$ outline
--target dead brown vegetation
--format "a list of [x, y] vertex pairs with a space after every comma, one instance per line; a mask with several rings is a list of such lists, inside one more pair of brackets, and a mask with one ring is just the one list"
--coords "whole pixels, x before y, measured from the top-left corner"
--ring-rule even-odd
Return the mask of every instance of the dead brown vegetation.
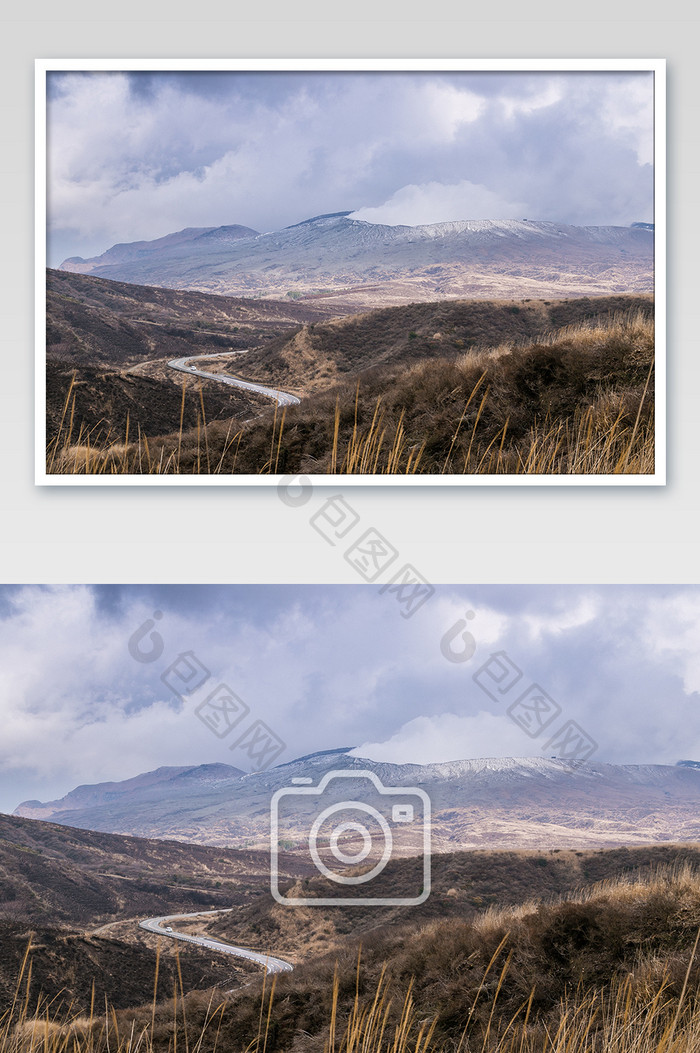
[[648, 474], [654, 471], [654, 327], [648, 313], [641, 311], [592, 323], [568, 326], [525, 346], [504, 345], [451, 358], [440, 357], [398, 369], [376, 368], [284, 411], [269, 413], [242, 426], [221, 422], [148, 442], [132, 435], [105, 447], [74, 435], [69, 398], [58, 434], [49, 451], [49, 472], [189, 474], [490, 474]]
[[253, 378], [308, 396], [326, 390], [330, 383], [339, 383], [376, 367], [404, 367], [431, 360], [458, 359], [468, 353], [496, 347], [523, 347], [538, 341], [542, 334], [554, 333], [566, 327], [604, 325], [621, 316], [638, 314], [648, 319], [653, 318], [654, 304], [651, 296], [620, 295], [603, 297], [580, 297], [562, 300], [450, 300], [433, 303], [415, 303], [399, 307], [374, 310], [349, 317], [311, 321], [291, 336], [284, 334], [268, 341], [247, 356], [244, 365]]
[[203, 993], [187, 997], [179, 977], [170, 1001], [133, 1011], [91, 1013], [56, 1020], [48, 1008], [29, 1014], [22, 973], [13, 1004], [0, 1025], [1, 1053], [64, 1053], [125, 1053], [188, 1050], [211, 1053], [219, 1049], [240, 1053], [556, 1053], [694, 1053], [700, 1041], [700, 969], [697, 952], [700, 923], [700, 877], [694, 868], [682, 868], [635, 879], [609, 882], [554, 903], [531, 903], [485, 915], [473, 922], [450, 921], [388, 930], [362, 942], [348, 941], [342, 952], [301, 966], [293, 973], [246, 987], [229, 998]]

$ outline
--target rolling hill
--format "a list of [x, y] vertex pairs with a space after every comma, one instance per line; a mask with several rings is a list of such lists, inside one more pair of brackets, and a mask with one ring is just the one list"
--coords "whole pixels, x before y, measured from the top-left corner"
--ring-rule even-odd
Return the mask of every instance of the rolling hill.
[[[407, 918], [365, 932], [361, 927], [338, 942], [332, 953], [314, 955], [280, 980], [269, 1007], [266, 1047], [270, 1053], [323, 1053], [330, 1048], [345, 1049], [350, 1035], [356, 1049], [452, 1053], [462, 1049], [487, 1053], [541, 1053], [559, 1049], [572, 1053], [694, 1053], [700, 1034], [700, 966], [695, 954], [700, 916], [700, 882], [696, 860], [689, 866], [625, 877], [611, 869], [602, 885], [570, 889], [559, 899], [528, 897], [511, 906], [465, 917]], [[219, 1039], [239, 1053], [259, 1034], [261, 992], [259, 987], [240, 990], [222, 1009]], [[124, 1024], [142, 1032], [150, 1022], [144, 1011], [123, 1015]], [[204, 1022], [204, 1006], [199, 1004], [189, 1019], [198, 1035]], [[541, 856], [526, 863], [545, 870], [552, 858]], [[156, 1049], [165, 1048], [165, 1033], [155, 1031]]]
[[193, 911], [208, 905], [227, 906], [269, 872], [266, 852], [237, 852], [154, 839], [150, 840], [111, 834], [0, 814], [0, 899], [2, 916], [33, 924], [60, 923], [89, 926], [102, 925], [122, 918], [125, 913], [158, 913], [164, 902], [184, 911]]
[[[25, 949], [31, 939], [31, 977], [26, 994], [30, 1014], [44, 996], [52, 1020], [87, 1012], [94, 998], [98, 1019], [105, 1000], [115, 1008], [166, 1027], [174, 985], [188, 995], [187, 1017], [197, 1022], [209, 1003], [227, 1005], [225, 1026], [243, 1034], [260, 999], [260, 971], [193, 946], [157, 939], [137, 927], [139, 917], [179, 910], [194, 912], [216, 906], [233, 908], [229, 913], [179, 923], [228, 941], [286, 954], [296, 967], [281, 985], [279, 1049], [295, 1048], [287, 1027], [304, 1029], [309, 1050], [322, 1040], [319, 1026], [304, 1026], [313, 1003], [325, 1007], [331, 991], [327, 981], [338, 964], [344, 990], [354, 990], [358, 952], [363, 959], [363, 984], [375, 983], [383, 961], [391, 961], [406, 980], [422, 964], [422, 974], [436, 984], [444, 964], [435, 959], [435, 947], [446, 940], [456, 961], [479, 954], [480, 942], [493, 926], [513, 927], [516, 943], [522, 936], [519, 919], [528, 917], [543, 930], [543, 948], [557, 931], [562, 939], [577, 938], [590, 963], [602, 947], [597, 915], [608, 934], [608, 950], [625, 962], [642, 946], [660, 951], [682, 935], [684, 945], [696, 917], [693, 884], [659, 880], [661, 867], [679, 875], [700, 865], [699, 845], [656, 845], [585, 851], [473, 851], [438, 854], [433, 861], [433, 894], [421, 907], [408, 910], [395, 906], [369, 909], [360, 902], [351, 908], [289, 909], [273, 901], [269, 891], [267, 854], [96, 833], [17, 817], [0, 816], [0, 1022], [12, 1003]], [[324, 892], [324, 880], [309, 862], [287, 852], [284, 857], [285, 885], [314, 897]], [[416, 859], [398, 857], [387, 870], [383, 889], [393, 895], [415, 877]], [[150, 791], [197, 769], [164, 770], [130, 781], [121, 794]], [[102, 799], [114, 791], [115, 783], [98, 788], [81, 788], [71, 802]], [[504, 765], [500, 772], [517, 785], [518, 772], [543, 773], [538, 763]], [[487, 785], [499, 780], [499, 769], [486, 761], [473, 771]], [[557, 902], [562, 897], [598, 905], [585, 915]], [[606, 882], [602, 894], [579, 892], [594, 882]], [[139, 1009], [151, 999], [156, 975], [159, 1006]], [[623, 879], [635, 894], [615, 893], [615, 883]], [[631, 934], [620, 942], [614, 934], [623, 930]], [[617, 904], [628, 913], [623, 925]], [[527, 968], [527, 940], [521, 947]]]
[[566, 327], [593, 324], [627, 314], [638, 314], [650, 320], [654, 317], [654, 302], [651, 296], [620, 295], [556, 300], [455, 300], [391, 307], [333, 319], [315, 319], [269, 340], [249, 353], [240, 365], [247, 375], [288, 387], [304, 395], [315, 393], [379, 367], [399, 369], [443, 359], [453, 360], [487, 348], [518, 349]]
[[100, 279], [84, 275], [49, 270], [47, 274], [46, 333], [46, 417], [49, 442], [71, 423], [73, 441], [81, 434], [90, 436], [91, 445], [125, 437], [128, 422], [132, 436], [139, 432], [149, 438], [183, 428], [196, 428], [203, 418], [207, 421], [247, 418], [269, 404], [269, 400], [208, 381], [199, 381], [167, 368], [168, 360], [184, 355], [245, 352], [305, 323], [326, 319], [331, 313], [321, 305], [246, 300], [152, 288]]
[[[268, 853], [245, 852], [99, 833], [0, 814], [0, 1019], [11, 1004], [28, 942], [32, 944], [30, 1005], [35, 1006], [42, 995], [51, 1000], [53, 1012], [88, 1010], [93, 996], [103, 1006], [105, 998], [117, 1008], [141, 1004], [150, 997], [158, 969], [160, 997], [169, 997], [180, 973], [187, 989], [224, 984], [229, 987], [249, 978], [249, 968], [219, 961], [195, 946], [178, 947], [179, 965], [170, 941], [162, 949], [156, 966], [156, 941], [138, 930], [136, 918], [161, 914], [165, 909], [190, 912], [215, 907], [241, 906], [268, 884]], [[306, 872], [292, 861], [291, 875]], [[158, 780], [144, 780], [153, 787]]]
[[126, 282], [108, 281], [86, 275], [48, 269], [47, 274], [47, 355], [68, 363], [113, 366], [134, 366], [149, 359], [208, 352], [246, 350], [281, 334], [287, 329], [329, 317], [332, 312], [326, 306], [289, 301], [262, 301], [148, 287]]
[[[50, 472], [186, 473], [406, 472], [455, 474], [477, 472], [650, 472], [654, 464], [653, 298], [645, 295], [521, 301], [457, 300], [407, 305], [334, 319], [328, 302], [245, 300], [131, 285], [83, 275], [49, 272], [47, 387], [48, 463]], [[208, 355], [199, 368], [286, 390], [303, 399], [285, 417], [281, 432], [269, 398], [173, 369], [167, 362], [186, 355]]]

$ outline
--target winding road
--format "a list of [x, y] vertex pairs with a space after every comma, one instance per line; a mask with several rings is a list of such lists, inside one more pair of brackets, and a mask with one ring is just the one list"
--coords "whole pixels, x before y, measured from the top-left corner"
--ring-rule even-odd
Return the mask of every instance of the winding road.
[[177, 370], [206, 379], [212, 380], [232, 386], [259, 393], [276, 401], [279, 406], [296, 405], [300, 403], [300, 399], [292, 394], [256, 383], [244, 381], [232, 375], [201, 370], [190, 364], [193, 360], [210, 359], [219, 359], [225, 355], [240, 354], [245, 352], [223, 352], [218, 354], [198, 355], [185, 357], [167, 362], [168, 366]]
[[169, 915], [146, 919], [139, 922], [139, 926], [149, 932], [198, 945], [213, 951], [249, 960], [261, 965], [265, 968], [268, 974], [292, 971], [293, 967], [290, 963], [278, 958], [205, 937], [172, 931], [169, 923], [202, 916], [229, 912], [230, 908], [224, 908], [181, 914]]

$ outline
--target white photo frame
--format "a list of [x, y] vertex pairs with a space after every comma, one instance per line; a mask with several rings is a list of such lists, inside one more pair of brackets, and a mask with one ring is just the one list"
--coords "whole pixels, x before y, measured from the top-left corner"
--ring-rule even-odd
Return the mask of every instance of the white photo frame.
[[350, 486], [625, 486], [658, 486], [666, 483], [666, 186], [665, 150], [666, 134], [665, 59], [309, 59], [130, 59], [36, 59], [35, 140], [36, 177], [35, 278], [36, 357], [35, 402], [35, 481], [37, 485], [220, 486], [277, 486], [282, 481], [280, 475], [156, 475], [48, 474], [46, 468], [46, 391], [45, 378], [47, 182], [46, 173], [47, 106], [46, 101], [47, 74], [57, 71], [216, 71], [247, 72], [284, 71], [489, 72], [532, 71], [569, 72], [573, 71], [650, 72], [654, 74], [654, 284], [656, 341], [655, 362], [655, 471], [649, 474], [583, 475], [336, 475], [316, 474], [310, 477], [315, 485]]

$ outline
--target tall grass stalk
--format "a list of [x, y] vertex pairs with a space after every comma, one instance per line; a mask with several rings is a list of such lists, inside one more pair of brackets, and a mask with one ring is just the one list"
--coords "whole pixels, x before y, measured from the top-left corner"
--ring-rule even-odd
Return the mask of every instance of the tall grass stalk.
[[[504, 475], [649, 475], [655, 470], [655, 440], [652, 398], [653, 361], [653, 322], [639, 314], [612, 318], [604, 324], [577, 325], [543, 335], [537, 347], [570, 346], [591, 365], [597, 386], [569, 415], [545, 413], [515, 431], [512, 413], [498, 369], [506, 370], [508, 355], [514, 353], [513, 345], [470, 353], [450, 365], [457, 381], [468, 382], [467, 396], [455, 410], [455, 422], [448, 431], [436, 410], [421, 394], [422, 365], [411, 367], [415, 390], [407, 401], [414, 406], [392, 404], [392, 391], [380, 393], [363, 410], [359, 380], [354, 391], [354, 407], [337, 396], [326, 421], [301, 416], [276, 406], [273, 416], [249, 421], [207, 424], [201, 382], [196, 430], [184, 432], [185, 384], [183, 380], [179, 433], [157, 439], [147, 437], [139, 426], [135, 441], [131, 439], [128, 413], [124, 436], [114, 437], [104, 421], [89, 429], [81, 424], [76, 435], [76, 374], [71, 379], [55, 437], [48, 443], [46, 463], [49, 474], [233, 474], [241, 470], [265, 475], [290, 470], [290, 455], [298, 458], [299, 432], [313, 434], [314, 450], [310, 460], [322, 473], [362, 475], [475, 474]], [[625, 368], [633, 379], [619, 390], [606, 386], [605, 357], [607, 347], [623, 347]], [[255, 437], [260, 456], [251, 467], [237, 468]], [[639, 396], [639, 366], [643, 364], [647, 379]], [[447, 407], [459, 387], [440, 396]]]

